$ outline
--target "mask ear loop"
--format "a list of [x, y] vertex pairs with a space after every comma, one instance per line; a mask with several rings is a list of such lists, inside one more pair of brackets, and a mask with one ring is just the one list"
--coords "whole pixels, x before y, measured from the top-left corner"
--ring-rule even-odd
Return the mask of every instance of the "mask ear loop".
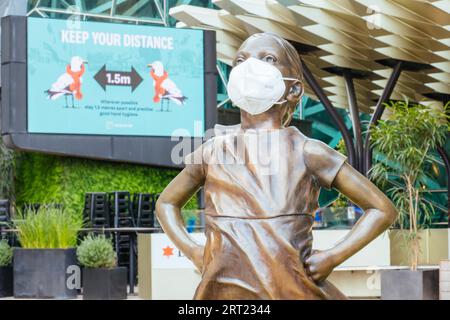
[[[292, 81], [300, 81], [300, 80], [295, 78], [284, 77], [281, 79], [285, 80]], [[276, 104], [282, 104], [288, 101], [285, 98], [284, 100], [273, 103]], [[301, 96], [303, 93], [303, 88], [302, 86], [302, 91]]]
[[[287, 110], [283, 118], [285, 117], [287, 119], [283, 121], [282, 126], [285, 127], [291, 122], [294, 114], [299, 104], [298, 102], [291, 113], [290, 111], [289, 113], [289, 108], [287, 108]], [[302, 85], [301, 88], [301, 92], [299, 96], [302, 97], [304, 93], [304, 88], [303, 83], [299, 80]], [[282, 78], [286, 80], [291, 80], [295, 81], [299, 79], [291, 78]], [[283, 100], [286, 102], [287, 102], [287, 100]], [[288, 114], [287, 117], [286, 117], [286, 114]]]

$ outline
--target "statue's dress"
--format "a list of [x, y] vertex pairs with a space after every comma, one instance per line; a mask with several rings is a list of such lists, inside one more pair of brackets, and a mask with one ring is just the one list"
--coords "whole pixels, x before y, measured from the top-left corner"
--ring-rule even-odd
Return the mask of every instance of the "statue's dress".
[[206, 241], [202, 278], [195, 294], [195, 299], [341, 299], [346, 297], [327, 281], [316, 283], [307, 276], [303, 263], [311, 252], [313, 215], [318, 207], [318, 195], [321, 187], [330, 188], [334, 178], [347, 158], [318, 140], [306, 138], [296, 127], [260, 132], [243, 131], [236, 127], [230, 132], [224, 132], [207, 141], [184, 160], [189, 174], [205, 176]]

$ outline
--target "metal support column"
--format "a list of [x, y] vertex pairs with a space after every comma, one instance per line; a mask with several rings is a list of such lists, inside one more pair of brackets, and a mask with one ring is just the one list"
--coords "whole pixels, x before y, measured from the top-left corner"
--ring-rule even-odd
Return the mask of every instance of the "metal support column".
[[344, 71], [344, 76], [346, 88], [348, 99], [350, 116], [352, 123], [354, 139], [355, 144], [356, 160], [356, 169], [362, 173], [363, 171], [363, 162], [362, 158], [363, 152], [363, 145], [359, 112], [353, 80], [352, 73], [348, 70]]
[[[384, 104], [390, 97], [401, 73], [403, 66], [403, 61], [398, 61], [394, 68], [383, 92], [378, 101], [374, 112], [372, 116], [370, 121], [369, 128], [374, 125], [380, 120], [385, 108]], [[371, 167], [372, 161], [372, 151], [370, 145], [370, 135], [369, 130], [366, 135], [363, 159], [363, 171], [367, 176], [367, 174]]]
[[355, 163], [355, 153], [354, 146], [352, 138], [347, 129], [343, 120], [337, 112], [323, 90], [320, 86], [312, 73], [309, 69], [304, 61], [302, 59], [303, 69], [303, 73], [306, 80], [308, 84], [314, 92], [324, 106], [330, 116], [338, 127], [338, 128], [341, 133], [345, 143], [348, 155], [349, 164], [356, 168]]

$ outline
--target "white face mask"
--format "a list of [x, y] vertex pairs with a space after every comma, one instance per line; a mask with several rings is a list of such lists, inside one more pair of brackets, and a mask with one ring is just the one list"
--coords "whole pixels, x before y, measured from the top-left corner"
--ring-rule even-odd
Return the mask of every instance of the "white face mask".
[[283, 80], [298, 80], [293, 78], [287, 78], [283, 77], [279, 69], [269, 63], [263, 61], [252, 57], [246, 60], [232, 69], [229, 76], [229, 81], [227, 86], [228, 96], [235, 105], [252, 115], [260, 114], [268, 110], [275, 104], [282, 104], [288, 100], [277, 101], [283, 96], [286, 88]]

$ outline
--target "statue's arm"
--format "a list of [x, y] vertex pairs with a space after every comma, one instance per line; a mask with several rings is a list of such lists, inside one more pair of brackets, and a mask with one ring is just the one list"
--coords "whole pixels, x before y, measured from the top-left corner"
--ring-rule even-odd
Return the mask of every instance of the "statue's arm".
[[346, 162], [338, 173], [332, 185], [333, 186], [364, 211], [364, 213], [346, 237], [331, 250], [337, 261], [338, 265], [353, 255], [360, 250], [384, 231], [396, 220], [398, 213], [394, 206], [387, 196], [380, 190], [369, 180], [348, 164]]
[[345, 162], [338, 172], [331, 186], [338, 190], [364, 211], [364, 213], [348, 234], [336, 245], [330, 249], [312, 254], [305, 262], [306, 267], [309, 274], [313, 280], [319, 281], [325, 279], [334, 268], [356, 253], [386, 230], [397, 218], [397, 211], [390, 200], [369, 180], [348, 164]]
[[346, 237], [331, 249], [314, 253], [305, 262], [306, 270], [314, 280], [319, 281], [325, 279], [333, 269], [360, 250], [389, 227], [397, 219], [397, 212], [391, 201], [369, 180], [345, 161], [345, 157], [322, 142], [310, 138], [305, 145], [304, 150], [306, 166], [318, 185], [327, 188], [335, 188], [363, 210], [364, 214], [358, 221]]
[[185, 229], [181, 213], [181, 209], [184, 205], [196, 192], [204, 184], [204, 176], [197, 171], [197, 174], [194, 174], [185, 168], [171, 181], [161, 194], [156, 204], [156, 211], [157, 217], [164, 231], [177, 247], [188, 258], [193, 261], [197, 268], [201, 271], [203, 255], [203, 247], [195, 242], [189, 235]]

